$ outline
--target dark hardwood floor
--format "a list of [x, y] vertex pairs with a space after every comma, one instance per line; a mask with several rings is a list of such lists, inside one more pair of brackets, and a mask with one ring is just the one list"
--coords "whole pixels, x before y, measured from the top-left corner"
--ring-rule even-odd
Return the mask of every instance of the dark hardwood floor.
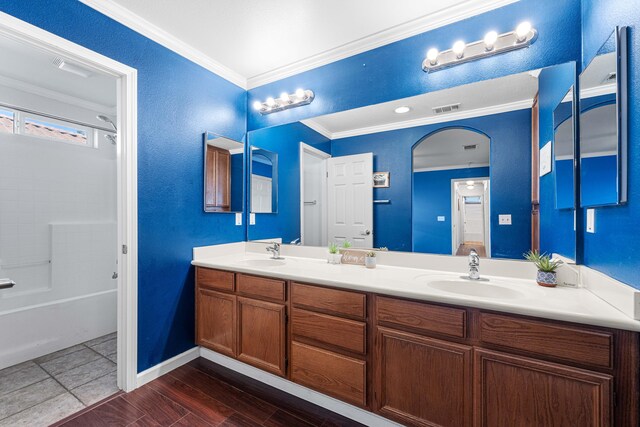
[[196, 427], [200, 426], [249, 427], [257, 426], [274, 427], [282, 426], [293, 427], [327, 427], [360, 426], [360, 424], [334, 413], [201, 358], [193, 361], [129, 393], [120, 393], [54, 425], [67, 427], [110, 426], [183, 426]]

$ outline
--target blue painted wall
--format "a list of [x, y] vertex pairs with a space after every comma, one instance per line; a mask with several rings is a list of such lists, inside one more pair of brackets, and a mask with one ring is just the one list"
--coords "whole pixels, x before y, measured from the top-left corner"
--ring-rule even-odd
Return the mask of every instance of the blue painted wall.
[[584, 233], [584, 264], [601, 271], [621, 281], [640, 289], [640, 259], [635, 252], [640, 245], [640, 31], [640, 0], [609, 1], [601, 0], [582, 0], [582, 8], [583, 64], [588, 64], [600, 47], [605, 42], [616, 25], [630, 25], [629, 80], [628, 100], [629, 104], [629, 152], [628, 203], [623, 206], [596, 208], [596, 234]]
[[300, 180], [299, 143], [303, 142], [327, 153], [331, 153], [331, 144], [330, 140], [301, 123], [292, 123], [292, 124], [263, 129], [249, 133], [248, 140], [249, 144], [277, 153], [278, 157], [277, 189], [278, 193], [278, 213], [256, 213], [256, 225], [250, 225], [248, 229], [248, 239], [252, 240], [282, 237], [284, 243], [288, 243], [300, 237]]
[[613, 203], [618, 199], [617, 176], [617, 156], [613, 155], [607, 156], [589, 157], [581, 159], [581, 201], [584, 206], [594, 206]]
[[240, 212], [243, 210], [244, 200], [243, 196], [244, 178], [244, 156], [241, 152], [237, 154], [232, 154], [230, 162], [231, 170], [231, 212]]
[[[412, 147], [425, 136], [444, 128], [457, 127], [471, 128], [487, 135], [491, 140], [490, 156], [491, 162], [491, 198], [492, 256], [499, 258], [521, 258], [523, 253], [530, 247], [531, 209], [530, 195], [531, 183], [531, 110], [521, 110], [494, 115], [398, 130], [334, 140], [331, 145], [331, 152], [333, 157], [369, 152], [374, 152], [374, 171], [390, 171], [390, 188], [374, 188], [374, 199], [389, 199], [391, 204], [374, 204], [374, 246], [387, 246], [390, 250], [411, 251], [412, 234], [411, 213]], [[512, 214], [513, 226], [498, 226], [498, 214]]]
[[[457, 169], [426, 172], [417, 172], [413, 174], [412, 219], [412, 229], [413, 251], [418, 252], [452, 255], [452, 221], [451, 202], [452, 192], [451, 183], [452, 179], [490, 177], [490, 167], [481, 167], [479, 168]], [[438, 221], [437, 216], [444, 216], [446, 221]]]
[[[574, 178], [574, 174], [573, 159], [565, 159], [563, 160], [556, 160], [554, 164], [555, 169], [554, 174], [555, 172], [556, 190], [556, 202], [558, 207], [565, 207], [574, 206], [575, 200], [574, 186], [572, 185]], [[573, 227], [571, 227], [571, 234], [573, 234]]]
[[116, 22], [75, 0], [2, 0], [0, 10], [132, 67], [138, 69], [138, 163], [139, 267], [138, 370], [142, 371], [194, 346], [194, 300], [193, 271], [190, 265], [193, 247], [244, 240], [244, 228], [234, 226], [234, 216], [225, 214], [205, 214], [202, 207], [203, 189], [203, 163], [202, 134], [207, 130], [239, 140], [243, 139], [246, 129], [246, 92], [240, 88]]
[[[570, 209], [556, 210], [556, 178], [557, 170], [540, 178], [540, 248], [542, 252], [551, 253], [557, 253], [572, 259], [576, 258], [576, 241], [574, 229], [574, 211]], [[540, 148], [550, 141], [554, 141], [554, 111], [561, 102], [572, 85], [575, 85], [576, 65], [573, 61], [542, 70], [539, 79], [539, 144]]]
[[[407, 97], [432, 91], [562, 63], [578, 59], [580, 55], [580, 0], [522, 0], [513, 4], [357, 55], [250, 90], [248, 104], [300, 87], [314, 90], [316, 97], [313, 103], [307, 106], [264, 116], [251, 108], [248, 117], [248, 129], [253, 129], [298, 121], [302, 119]], [[487, 31], [496, 29], [499, 33], [513, 30], [520, 22], [528, 19], [539, 31], [538, 40], [530, 48], [476, 61], [432, 74], [422, 72], [421, 64], [429, 48], [449, 49], [456, 40], [482, 40]]]

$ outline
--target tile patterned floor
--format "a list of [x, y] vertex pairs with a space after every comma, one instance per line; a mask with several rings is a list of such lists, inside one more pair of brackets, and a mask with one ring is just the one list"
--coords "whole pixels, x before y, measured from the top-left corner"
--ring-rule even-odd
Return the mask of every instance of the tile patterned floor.
[[9, 426], [47, 426], [101, 400], [117, 392], [116, 377], [116, 334], [113, 333], [42, 357], [0, 370], [0, 427]]

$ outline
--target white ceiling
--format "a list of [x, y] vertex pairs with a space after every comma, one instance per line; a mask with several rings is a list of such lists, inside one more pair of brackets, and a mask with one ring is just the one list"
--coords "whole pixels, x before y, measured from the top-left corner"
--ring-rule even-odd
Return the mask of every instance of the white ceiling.
[[80, 0], [86, 4], [190, 58], [196, 57], [200, 62], [222, 71], [236, 83], [246, 87], [253, 87], [395, 41], [517, 1], [513, 0], [442, 0], [436, 1], [414, 0], [289, 0], [268, 1], [260, 0]]
[[77, 104], [85, 104], [84, 106], [102, 112], [111, 112], [116, 110], [116, 79], [112, 76], [102, 74], [92, 70], [92, 74], [86, 78], [60, 70], [53, 62], [56, 56], [48, 52], [31, 45], [0, 36], [0, 49], [2, 60], [0, 60], [0, 85], [8, 86], [25, 91], [42, 95]]
[[[451, 129], [439, 132], [423, 140], [413, 151], [413, 171], [419, 171], [445, 169], [456, 169], [470, 167], [477, 167], [489, 165], [490, 153], [490, 140], [485, 136], [476, 132], [462, 129]], [[465, 146], [471, 145], [476, 145], [475, 149], [465, 150]]]
[[[538, 90], [537, 73], [526, 72], [496, 79], [488, 80], [398, 100], [345, 111], [303, 120], [302, 122], [333, 140], [351, 136], [454, 120], [464, 118], [481, 116], [531, 107], [533, 99]], [[448, 114], [434, 114], [433, 107], [460, 103], [459, 111]], [[404, 114], [394, 113], [395, 108], [400, 106], [409, 106], [411, 111]]]

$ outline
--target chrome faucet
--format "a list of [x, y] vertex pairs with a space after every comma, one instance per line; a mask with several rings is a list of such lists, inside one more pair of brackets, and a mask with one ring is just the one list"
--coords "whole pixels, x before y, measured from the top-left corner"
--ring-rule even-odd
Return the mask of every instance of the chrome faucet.
[[469, 270], [468, 279], [473, 280], [479, 280], [480, 278], [479, 270], [480, 258], [476, 250], [471, 248], [469, 255]]
[[272, 246], [267, 246], [266, 251], [271, 252], [272, 254], [271, 259], [283, 259], [280, 255], [280, 251], [281, 247], [280, 243], [274, 242], [271, 243]]

